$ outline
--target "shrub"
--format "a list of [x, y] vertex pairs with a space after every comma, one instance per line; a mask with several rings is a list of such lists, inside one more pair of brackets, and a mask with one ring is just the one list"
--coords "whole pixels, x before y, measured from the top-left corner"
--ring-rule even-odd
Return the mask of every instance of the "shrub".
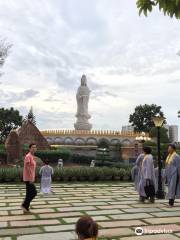
[[61, 158], [65, 161], [67, 161], [69, 159], [70, 155], [70, 151], [64, 151], [64, 150], [62, 151], [59, 149], [55, 150], [50, 150], [38, 151], [36, 152], [36, 156], [42, 159], [50, 159], [48, 160], [52, 163], [56, 163], [57, 162], [59, 158]]
[[[95, 181], [114, 180], [130, 180], [130, 171], [129, 169], [101, 167], [96, 167], [92, 168], [88, 167], [74, 167], [72, 168], [61, 168], [63, 169], [55, 168], [54, 170], [53, 181], [61, 182], [62, 181]], [[16, 168], [0, 168], [0, 182], [19, 182], [23, 180], [23, 168], [19, 167], [14, 167]], [[39, 168], [36, 168], [36, 181], [40, 181]]]
[[94, 159], [94, 157], [92, 156], [81, 155], [77, 154], [73, 154], [71, 157], [70, 161], [73, 163], [77, 163], [83, 165], [88, 165], [89, 167], [90, 164], [92, 159]]
[[5, 158], [7, 155], [7, 154], [4, 150], [0, 149], [0, 157], [1, 157]]
[[0, 144], [0, 152], [1, 150], [5, 152], [6, 150], [5, 149], [5, 145], [4, 144]]
[[23, 169], [19, 168], [1, 168], [0, 171], [0, 182], [18, 182], [22, 181], [23, 171]]
[[3, 160], [5, 162], [7, 157], [6, 148], [5, 150], [5, 145], [4, 144], [0, 144], [0, 160]]

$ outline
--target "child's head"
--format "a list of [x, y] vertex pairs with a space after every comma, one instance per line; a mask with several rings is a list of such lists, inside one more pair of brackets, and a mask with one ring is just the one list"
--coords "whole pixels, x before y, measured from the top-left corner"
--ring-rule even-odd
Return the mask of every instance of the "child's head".
[[87, 238], [92, 238], [96, 239], [96, 238], [98, 235], [98, 226], [96, 222], [89, 216], [84, 216], [82, 217], [77, 221], [76, 226], [76, 234], [78, 235], [78, 239], [81, 240], [83, 240]]
[[146, 154], [151, 154], [152, 152], [152, 148], [148, 146], [144, 146], [143, 148], [143, 152]]
[[49, 165], [49, 160], [47, 159], [45, 159], [44, 162], [45, 165]]

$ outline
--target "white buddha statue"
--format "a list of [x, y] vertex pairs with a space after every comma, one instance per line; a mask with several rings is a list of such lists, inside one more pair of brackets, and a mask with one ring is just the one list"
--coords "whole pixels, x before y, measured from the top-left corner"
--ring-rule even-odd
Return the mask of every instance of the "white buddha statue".
[[88, 105], [90, 93], [90, 91], [87, 85], [87, 80], [85, 75], [82, 75], [81, 82], [81, 84], [77, 91], [76, 97], [77, 103], [77, 114], [76, 112], [77, 121], [74, 125], [76, 130], [90, 130], [92, 127], [92, 125], [88, 123], [88, 119], [91, 118], [91, 117], [88, 112]]

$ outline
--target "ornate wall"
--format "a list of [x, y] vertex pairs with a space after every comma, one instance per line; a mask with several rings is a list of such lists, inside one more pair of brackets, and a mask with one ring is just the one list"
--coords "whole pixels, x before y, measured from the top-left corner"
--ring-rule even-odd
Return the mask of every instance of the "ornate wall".
[[141, 133], [133, 133], [129, 132], [125, 133], [125, 132], [122, 133], [118, 131], [87, 131], [67, 130], [48, 130], [44, 131], [40, 131], [47, 140], [50, 145], [61, 145], [66, 147], [70, 149], [73, 153], [85, 155], [96, 156], [96, 150], [101, 141], [105, 141], [110, 147], [110, 154], [112, 158], [117, 158], [117, 155], [120, 156], [120, 146], [121, 148], [121, 155], [125, 160], [131, 158], [136, 158], [139, 153], [141, 152], [142, 148], [141, 144], [139, 144], [135, 137], [141, 137]]
[[119, 144], [126, 146], [129, 146], [136, 143], [136, 137], [138, 137], [142, 134], [138, 133], [133, 133], [129, 132], [125, 133], [125, 132], [122, 133], [118, 131], [95, 131], [97, 130], [89, 131], [68, 130], [44, 130], [46, 131], [41, 131], [42, 135], [46, 138], [49, 144], [54, 145], [79, 145], [81, 146], [86, 145], [90, 145], [97, 146], [102, 139], [103, 139], [111, 146], [115, 146]]

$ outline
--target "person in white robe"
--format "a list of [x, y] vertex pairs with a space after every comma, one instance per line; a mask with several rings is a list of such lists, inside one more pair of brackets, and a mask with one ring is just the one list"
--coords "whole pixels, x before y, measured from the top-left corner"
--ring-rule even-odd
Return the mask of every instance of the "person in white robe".
[[169, 207], [173, 207], [174, 206], [175, 198], [180, 198], [180, 157], [176, 152], [176, 147], [174, 144], [170, 144], [168, 148], [168, 153], [169, 153], [166, 160], [166, 174], [168, 190], [167, 197], [169, 200]]
[[43, 193], [47, 194], [51, 193], [51, 185], [53, 172], [53, 168], [49, 165], [49, 161], [47, 160], [44, 161], [45, 165], [41, 167], [40, 172], [39, 172], [41, 176], [41, 185], [40, 192]]
[[141, 153], [137, 158], [135, 164], [132, 169], [131, 172], [131, 177], [133, 181], [135, 186], [135, 190], [138, 191], [138, 187], [140, 179], [140, 167], [144, 158], [144, 153]]
[[[140, 167], [140, 179], [138, 187], [139, 197], [140, 197], [140, 201], [144, 203], [145, 199], [150, 198], [150, 202], [153, 203], [154, 203], [155, 195], [155, 181], [156, 183], [155, 177], [155, 173], [154, 166], [153, 157], [151, 154], [152, 150], [150, 147], [147, 146], [143, 147], [144, 157], [144, 158]], [[149, 193], [149, 196], [147, 196], [146, 189], [152, 190], [152, 187], [154, 191], [151, 192], [153, 193]]]

